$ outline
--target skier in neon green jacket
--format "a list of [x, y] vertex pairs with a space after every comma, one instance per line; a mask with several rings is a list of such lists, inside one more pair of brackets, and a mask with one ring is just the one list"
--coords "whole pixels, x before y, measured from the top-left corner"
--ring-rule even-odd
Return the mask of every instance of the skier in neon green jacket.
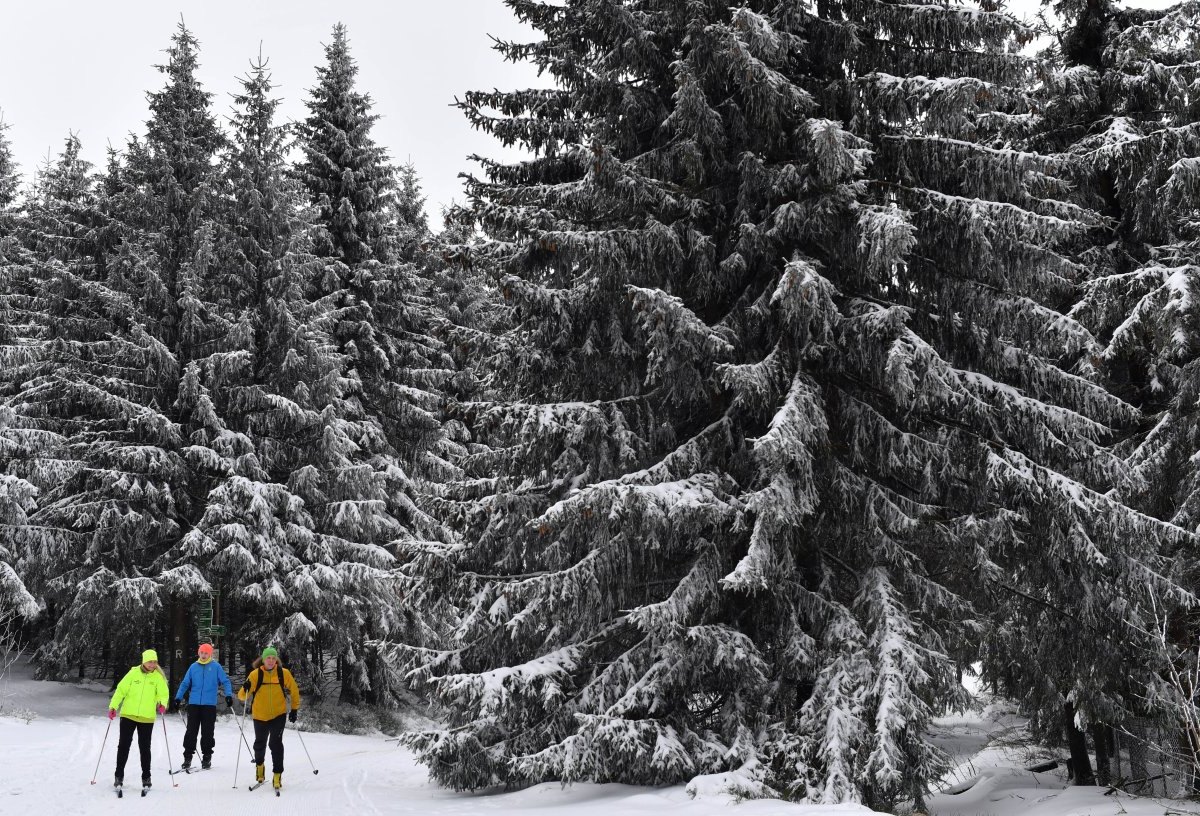
[[121, 786], [134, 732], [137, 731], [142, 773], [142, 786], [148, 788], [151, 784], [151, 741], [156, 715], [164, 713], [170, 696], [166, 679], [159, 667], [156, 650], [150, 649], [143, 652], [141, 664], [131, 668], [118, 684], [110, 702], [108, 716], [111, 721], [116, 717], [119, 709], [121, 716], [114, 785]]

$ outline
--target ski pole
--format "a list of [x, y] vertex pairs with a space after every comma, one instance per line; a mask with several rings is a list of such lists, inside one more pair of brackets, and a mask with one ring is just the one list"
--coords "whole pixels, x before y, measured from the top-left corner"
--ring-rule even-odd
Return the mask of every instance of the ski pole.
[[164, 740], [167, 754], [170, 773], [170, 777], [172, 782], [172, 787], [179, 787], [179, 783], [175, 778], [175, 772], [173, 767], [173, 763], [171, 759], [169, 747], [169, 742], [166, 729], [166, 716], [162, 716], [161, 720], [163, 728]]
[[[237, 719], [235, 714], [235, 722], [238, 726], [242, 741], [246, 746], [248, 752], [252, 755], [253, 751], [244, 732], [241, 722]], [[239, 744], [239, 758], [240, 756], [240, 746]]]
[[[239, 728], [242, 732], [243, 742], [245, 742], [244, 723], [249, 701], [246, 698], [243, 702], [243, 713], [239, 724]], [[236, 782], [239, 768], [240, 768], [240, 757], [242, 744], [239, 742], [238, 755], [235, 765], [235, 774], [233, 787], [237, 788]], [[248, 751], [250, 747], [247, 745]]]
[[313, 775], [320, 773], [313, 762], [305, 744], [300, 731], [298, 727], [294, 729], [300, 739], [301, 744], [313, 769]]
[[102, 759], [103, 751], [106, 744], [107, 737], [111, 729], [112, 719], [110, 719], [107, 726], [101, 749], [100, 755], [98, 758], [93, 777], [90, 784], [95, 785], [98, 772], [99, 765]]

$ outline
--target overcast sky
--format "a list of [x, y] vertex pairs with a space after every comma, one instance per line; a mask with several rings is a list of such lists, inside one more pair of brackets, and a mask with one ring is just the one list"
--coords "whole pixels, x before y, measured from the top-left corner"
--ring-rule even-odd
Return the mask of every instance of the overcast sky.
[[[373, 133], [398, 163], [412, 159], [422, 179], [433, 224], [436, 228], [440, 206], [463, 197], [457, 174], [470, 167], [466, 155], [511, 156], [487, 136], [471, 130], [459, 112], [450, 106], [455, 96], [472, 89], [513, 88], [542, 83], [528, 66], [506, 64], [490, 47], [489, 35], [524, 40], [530, 37], [499, 0], [213, 0], [172, 3], [152, 0], [29, 0], [5, 4], [0, 36], [0, 112], [19, 163], [29, 175], [50, 152], [57, 155], [69, 130], [80, 134], [88, 159], [101, 164], [107, 141], [121, 148], [129, 131], [141, 132], [147, 115], [145, 91], [162, 87], [163, 76], [152, 67], [161, 62], [181, 13], [201, 44], [201, 77], [215, 97], [217, 112], [227, 114], [237, 81], [262, 46], [284, 101], [280, 111], [284, 119], [303, 119], [305, 90], [312, 85], [334, 22], [348, 25], [352, 51], [360, 66], [359, 87], [371, 94], [381, 118]], [[1037, 11], [1039, 0], [1011, 0], [1009, 7], [1022, 17]], [[1157, 6], [1173, 0], [1131, 0], [1130, 5]]]
[[35, 0], [5, 5], [0, 35], [0, 110], [18, 162], [28, 174], [51, 152], [58, 153], [69, 130], [80, 134], [88, 159], [102, 164], [107, 141], [122, 147], [130, 130], [141, 133], [148, 114], [144, 92], [162, 87], [164, 76], [152, 66], [165, 62], [165, 50], [181, 15], [201, 44], [200, 75], [221, 115], [227, 114], [240, 77], [261, 45], [283, 101], [280, 112], [284, 119], [304, 118], [303, 102], [335, 21], [347, 24], [352, 52], [359, 65], [359, 88], [370, 93], [381, 118], [374, 130], [375, 139], [400, 162], [412, 159], [421, 176], [435, 228], [440, 206], [463, 196], [457, 174], [470, 166], [466, 155], [506, 156], [492, 138], [472, 130], [451, 102], [466, 90], [525, 87], [539, 82], [530, 67], [507, 64], [490, 47], [489, 35], [526, 40], [531, 36], [498, 0], [210, 0], [170, 3], [159, 0]]

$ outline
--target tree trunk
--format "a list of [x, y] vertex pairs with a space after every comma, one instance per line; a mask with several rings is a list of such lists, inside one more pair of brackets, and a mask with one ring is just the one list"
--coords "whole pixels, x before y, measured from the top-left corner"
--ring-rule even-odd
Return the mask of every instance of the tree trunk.
[[[1146, 779], [1150, 776], [1147, 763], [1147, 729], [1138, 720], [1134, 720], [1126, 727], [1130, 735], [1128, 752], [1130, 769], [1129, 773], [1130, 779], [1134, 781]], [[1144, 783], [1128, 789], [1130, 793], [1139, 793], [1148, 789]]]
[[189, 654], [192, 649], [187, 605], [174, 600], [171, 605], [171, 636], [169, 650], [169, 668], [168, 677], [172, 687], [176, 687], [182, 680], [184, 671], [190, 663]]
[[1086, 734], [1076, 727], [1074, 705], [1069, 702], [1064, 705], [1064, 717], [1071, 757], [1071, 777], [1076, 785], [1096, 785], [1087, 748]]
[[1109, 785], [1111, 780], [1110, 767], [1110, 759], [1111, 753], [1110, 738], [1107, 726], [1100, 724], [1095, 724], [1091, 728], [1096, 759], [1096, 776], [1100, 785]]

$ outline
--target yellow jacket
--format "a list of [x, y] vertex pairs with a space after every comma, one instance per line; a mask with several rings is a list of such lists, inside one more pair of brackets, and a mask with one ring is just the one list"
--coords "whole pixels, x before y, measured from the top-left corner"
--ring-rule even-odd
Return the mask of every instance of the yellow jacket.
[[[299, 710], [301, 701], [299, 691], [292, 674], [278, 663], [272, 672], [261, 666], [251, 671], [247, 677], [253, 699], [251, 713], [253, 720], [268, 721], [287, 713], [288, 705], [285, 699], [285, 690], [290, 699], [292, 709]], [[247, 694], [243, 685], [238, 691], [238, 700], [246, 701]]]
[[154, 723], [157, 715], [156, 706], [160, 704], [165, 707], [168, 702], [169, 691], [167, 682], [160, 668], [149, 672], [144, 671], [140, 664], [131, 668], [118, 684], [110, 701], [109, 709], [120, 709], [121, 717], [137, 722]]

